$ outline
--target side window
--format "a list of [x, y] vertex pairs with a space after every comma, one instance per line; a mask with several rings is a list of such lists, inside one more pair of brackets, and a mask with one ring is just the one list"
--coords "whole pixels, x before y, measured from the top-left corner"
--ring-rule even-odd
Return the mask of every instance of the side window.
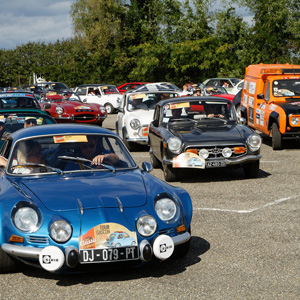
[[86, 88], [78, 88], [77, 93], [79, 95], [86, 95]]
[[153, 125], [157, 127], [158, 125], [159, 127], [159, 116], [160, 108], [158, 105], [155, 109], [155, 110], [153, 118]]
[[9, 156], [11, 146], [12, 142], [12, 140], [8, 139], [4, 142], [4, 143], [2, 147], [0, 152], [0, 156], [4, 156], [2, 157], [8, 158]]
[[267, 101], [269, 101], [270, 97], [270, 83], [268, 82], [266, 82], [264, 86], [264, 95], [265, 95], [264, 99]]

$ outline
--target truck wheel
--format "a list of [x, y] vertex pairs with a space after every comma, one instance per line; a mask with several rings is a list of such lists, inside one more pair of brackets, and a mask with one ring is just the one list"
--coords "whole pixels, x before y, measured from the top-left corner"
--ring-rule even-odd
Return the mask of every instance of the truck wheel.
[[260, 163], [258, 159], [257, 161], [245, 164], [243, 167], [244, 168], [244, 172], [245, 178], [249, 179], [250, 178], [257, 178], [258, 176], [259, 171], [259, 167]]
[[163, 171], [165, 180], [168, 182], [172, 182], [177, 180], [178, 179], [177, 170], [178, 169], [174, 169], [171, 165], [168, 165], [164, 164], [163, 167]]
[[271, 133], [272, 137], [272, 146], [273, 150], [281, 150], [283, 146], [282, 136], [278, 128], [278, 125], [274, 122], [272, 125]]
[[9, 255], [2, 250], [0, 246], [0, 273], [8, 273], [14, 271], [16, 267], [16, 263], [9, 257]]
[[109, 103], [107, 103], [104, 105], [108, 114], [113, 114], [115, 110], [113, 106]]

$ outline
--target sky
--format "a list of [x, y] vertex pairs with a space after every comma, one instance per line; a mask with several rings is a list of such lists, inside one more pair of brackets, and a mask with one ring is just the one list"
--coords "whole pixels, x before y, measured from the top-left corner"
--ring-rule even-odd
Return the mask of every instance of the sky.
[[[67, 39], [73, 36], [70, 14], [70, 10], [73, 0], [0, 0], [0, 49], [13, 49], [17, 46], [31, 42], [43, 42], [47, 43], [54, 42], [58, 40]], [[246, 21], [249, 17], [243, 8], [236, 8], [236, 14], [243, 16]]]
[[73, 36], [70, 15], [70, 9], [73, 2], [72, 0], [0, 0], [0, 49], [13, 49], [19, 45], [26, 44], [29, 42], [43, 42], [47, 43], [69, 38]]

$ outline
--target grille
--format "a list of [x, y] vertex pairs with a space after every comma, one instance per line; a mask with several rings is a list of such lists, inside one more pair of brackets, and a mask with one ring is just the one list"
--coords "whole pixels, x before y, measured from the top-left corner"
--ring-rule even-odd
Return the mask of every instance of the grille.
[[168, 229], [162, 230], [159, 231], [160, 236], [162, 234], [170, 234], [175, 232], [176, 231], [172, 228]]
[[[204, 149], [206, 149], [207, 150], [209, 154], [208, 159], [223, 158], [222, 151], [225, 148], [229, 148], [232, 150], [232, 154], [231, 158], [236, 158], [245, 155], [247, 152], [247, 147], [244, 145], [223, 145], [225, 146], [220, 146], [210, 147], [212, 146], [204, 147], [197, 147], [198, 153], [199, 155], [199, 150]], [[246, 150], [246, 152], [242, 153], [234, 153], [234, 148], [237, 147], [244, 147]], [[195, 149], [195, 147], [192, 148]]]
[[74, 116], [75, 120], [91, 120], [96, 119], [96, 116], [92, 114], [82, 114], [80, 115]]
[[26, 239], [28, 243], [46, 244], [49, 244], [49, 238], [47, 237], [31, 236], [27, 236]]

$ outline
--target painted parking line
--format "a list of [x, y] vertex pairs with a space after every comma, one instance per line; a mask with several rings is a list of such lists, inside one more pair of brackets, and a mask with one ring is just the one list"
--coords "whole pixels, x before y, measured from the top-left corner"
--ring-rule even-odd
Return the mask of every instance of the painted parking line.
[[223, 212], [236, 213], [244, 214], [251, 213], [256, 211], [261, 210], [267, 207], [279, 204], [287, 201], [292, 200], [300, 196], [289, 196], [291, 197], [280, 198], [282, 199], [275, 200], [264, 205], [259, 207], [247, 210], [232, 210], [228, 209], [212, 208], [194, 208], [194, 210], [198, 210], [213, 211]]

